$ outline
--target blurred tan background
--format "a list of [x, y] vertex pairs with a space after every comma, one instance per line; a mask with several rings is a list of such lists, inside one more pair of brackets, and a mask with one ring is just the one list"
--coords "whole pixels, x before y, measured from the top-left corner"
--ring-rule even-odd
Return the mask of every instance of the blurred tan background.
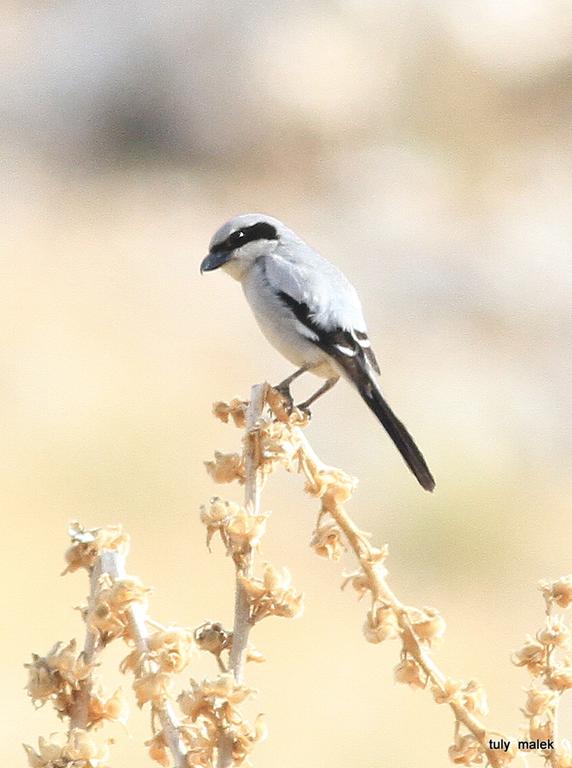
[[[218, 543], [208, 555], [197, 507], [216, 492], [238, 500], [239, 489], [212, 486], [202, 466], [215, 449], [234, 450], [241, 435], [210, 417], [211, 401], [246, 395], [252, 382], [280, 380], [291, 368], [262, 339], [236, 283], [221, 273], [198, 276], [212, 231], [233, 214], [260, 209], [285, 221], [347, 272], [362, 296], [388, 399], [420, 443], [438, 482], [433, 497], [421, 491], [384, 433], [344, 383], [317, 405], [308, 435], [323, 458], [361, 478], [351, 511], [377, 542], [389, 542], [391, 583], [405, 602], [440, 607], [450, 625], [437, 661], [454, 677], [479, 678], [491, 697], [490, 727], [517, 734], [528, 676], [510, 665], [509, 654], [543, 619], [537, 580], [572, 572], [570, 495], [572, 331], [572, 10], [565, 0], [246, 2], [206, 0], [190, 3], [5, 0], [1, 8], [0, 181], [4, 211], [0, 300], [4, 621], [0, 642], [3, 673], [0, 757], [5, 764], [24, 765], [21, 744], [61, 727], [48, 707], [35, 714], [25, 695], [23, 663], [61, 639], [84, 635], [75, 606], [87, 592], [82, 573], [60, 578], [69, 520], [90, 526], [119, 521], [132, 536], [131, 570], [155, 589], [151, 611], [158, 620], [196, 626], [208, 618], [231, 623], [232, 570]], [[249, 682], [261, 692], [250, 710], [266, 712], [271, 737], [252, 756], [259, 768], [446, 766], [452, 717], [427, 694], [393, 685], [398, 644], [367, 645], [360, 634], [365, 607], [338, 590], [343, 566], [317, 559], [307, 547], [316, 509], [297, 478], [277, 476], [268, 487], [263, 505], [274, 513], [261, 557], [289, 568], [306, 597], [306, 615], [295, 622], [268, 619], [252, 636], [269, 661], [249, 671]], [[149, 735], [147, 713], [134, 713], [129, 736], [114, 728], [113, 765], [150, 764], [141, 741]], [[572, 708], [563, 712], [562, 733], [572, 737]], [[307, 380], [295, 390], [305, 395], [316, 381]], [[115, 667], [125, 649], [115, 649], [109, 660]], [[108, 667], [102, 674], [112, 684], [118, 674]], [[215, 670], [200, 661], [193, 674]]]

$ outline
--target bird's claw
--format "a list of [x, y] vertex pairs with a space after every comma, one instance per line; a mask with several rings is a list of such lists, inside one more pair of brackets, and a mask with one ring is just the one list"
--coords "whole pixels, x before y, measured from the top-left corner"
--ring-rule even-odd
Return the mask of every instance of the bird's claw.
[[311, 411], [308, 405], [304, 402], [295, 406], [297, 410], [298, 410], [302, 413], [310, 420], [312, 417]]
[[284, 386], [280, 384], [273, 388], [279, 393], [282, 398], [284, 407], [290, 415], [294, 407], [294, 402], [288, 385]]

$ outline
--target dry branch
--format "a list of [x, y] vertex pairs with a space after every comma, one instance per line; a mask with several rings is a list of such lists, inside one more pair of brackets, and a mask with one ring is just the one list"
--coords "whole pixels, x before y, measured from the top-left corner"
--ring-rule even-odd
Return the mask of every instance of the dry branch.
[[[266, 475], [280, 463], [290, 471], [303, 472], [307, 480], [306, 492], [321, 499], [321, 508], [311, 544], [318, 554], [337, 559], [344, 547], [350, 549], [358, 560], [359, 569], [347, 579], [361, 595], [369, 594], [371, 601], [363, 632], [370, 642], [379, 642], [397, 635], [401, 640], [401, 659], [395, 670], [396, 681], [423, 688], [429, 686], [436, 702], [449, 704], [455, 719], [455, 742], [448, 752], [453, 763], [471, 765], [486, 762], [495, 768], [507, 765], [515, 757], [516, 747], [511, 743], [507, 751], [492, 749], [488, 739], [500, 737], [498, 733], [487, 730], [481, 718], [487, 713], [486, 696], [481, 686], [474, 680], [464, 682], [453, 680], [440, 670], [431, 654], [430, 646], [444, 634], [445, 622], [437, 610], [430, 608], [418, 609], [404, 604], [389, 587], [384, 561], [387, 555], [387, 548], [376, 548], [369, 543], [368, 536], [357, 527], [343, 506], [351, 497], [356, 481], [342, 471], [324, 464], [314, 452], [302, 432], [307, 423], [307, 417], [296, 410], [289, 414], [277, 390], [268, 389], [266, 399], [271, 413], [259, 424], [260, 470]], [[230, 460], [218, 453], [218, 459], [208, 468], [215, 479], [243, 481], [243, 474], [237, 464], [235, 472], [224, 472]], [[240, 426], [240, 413], [244, 406], [239, 400], [230, 404], [218, 403], [214, 409], [216, 415], [226, 421], [231, 417]]]
[[[241, 550], [232, 552], [236, 570], [235, 581], [235, 599], [234, 620], [230, 650], [229, 666], [237, 684], [243, 683], [249, 635], [252, 625], [250, 600], [244, 580], [252, 577], [254, 570], [254, 548], [251, 542], [247, 540]], [[259, 470], [258, 422], [263, 414], [267, 385], [261, 384], [252, 387], [250, 402], [246, 411], [244, 455], [245, 479], [244, 509], [247, 517], [257, 520], [260, 512], [260, 497], [263, 479]], [[220, 736], [217, 762], [219, 768], [227, 768], [233, 764], [233, 750], [232, 735], [222, 732]]]
[[[98, 745], [90, 732], [105, 720], [126, 723], [128, 713], [118, 690], [109, 700], [102, 696], [96, 672], [102, 652], [110, 642], [121, 637], [135, 648], [122, 665], [124, 671], [131, 670], [135, 677], [134, 687], [140, 705], [150, 701], [154, 721], [160, 722], [160, 728], [154, 728], [150, 752], [166, 766], [166, 750], [170, 751], [175, 768], [187, 767], [187, 749], [181, 736], [181, 729], [168, 696], [169, 673], [177, 658], [179, 669], [186, 665], [190, 648], [190, 634], [177, 628], [160, 628], [150, 635], [146, 608], [147, 590], [139, 580], [126, 574], [125, 565], [128, 548], [128, 537], [117, 527], [87, 530], [74, 523], [71, 529], [72, 544], [66, 555], [68, 572], [83, 568], [89, 572], [90, 594], [83, 615], [86, 625], [86, 638], [83, 651], [76, 657], [74, 640], [65, 647], [60, 642], [44, 657], [34, 656], [29, 668], [28, 690], [33, 700], [40, 705], [52, 701], [60, 717], [70, 720], [67, 738], [57, 736], [49, 741], [40, 738], [39, 753], [26, 746], [31, 768], [56, 768], [81, 764], [87, 768], [104, 768], [108, 765], [109, 751], [107, 745]], [[166, 669], [162, 662], [168, 658]]]
[[[345, 509], [357, 482], [344, 472], [321, 462], [302, 432], [308, 421], [307, 414], [287, 410], [280, 394], [265, 383], [252, 388], [250, 402], [215, 403], [214, 415], [244, 429], [242, 453], [218, 454], [206, 466], [214, 481], [244, 484], [244, 505], [214, 497], [200, 510], [209, 543], [218, 533], [235, 567], [235, 605], [233, 630], [225, 630], [220, 622], [207, 621], [193, 632], [179, 627], [163, 627], [147, 615], [147, 588], [135, 577], [125, 574], [129, 538], [116, 526], [90, 530], [73, 525], [66, 572], [84, 568], [90, 575], [90, 593], [83, 615], [87, 630], [83, 650], [78, 653], [76, 642], [58, 643], [44, 656], [34, 655], [29, 670], [28, 692], [36, 706], [51, 702], [60, 718], [70, 721], [67, 734], [39, 740], [39, 750], [26, 747], [30, 768], [109, 768], [109, 745], [97, 743], [91, 732], [106, 721], [125, 723], [128, 716], [119, 690], [106, 697], [95, 674], [107, 644], [120, 637], [132, 647], [120, 669], [134, 673], [133, 687], [139, 707], [149, 703], [152, 713], [152, 737], [148, 742], [150, 756], [166, 768], [227, 768], [250, 765], [248, 758], [256, 743], [266, 736], [261, 716], [250, 724], [241, 713], [240, 704], [253, 693], [244, 684], [245, 662], [261, 660], [261, 655], [248, 645], [252, 626], [268, 616], [296, 618], [302, 612], [302, 595], [291, 586], [289, 574], [265, 563], [257, 576], [254, 555], [266, 528], [268, 515], [261, 511], [261, 490], [267, 476], [279, 466], [304, 475], [306, 492], [321, 501], [311, 545], [317, 554], [337, 561], [345, 549], [354, 554], [359, 567], [343, 580], [370, 601], [362, 633], [372, 644], [399, 637], [401, 647], [394, 675], [397, 682], [430, 690], [436, 703], [449, 705], [454, 717], [454, 742], [449, 749], [450, 761], [459, 765], [503, 768], [514, 760], [518, 750], [532, 750], [553, 768], [572, 768], [572, 747], [564, 738], [558, 742], [558, 714], [561, 695], [572, 688], [572, 636], [565, 611], [572, 608], [572, 576], [540, 584], [546, 607], [545, 623], [513, 656], [513, 663], [526, 668], [533, 679], [522, 711], [527, 721], [525, 742], [509, 739], [485, 726], [483, 718], [489, 713], [485, 693], [479, 682], [454, 680], [441, 670], [432, 656], [432, 645], [443, 637], [446, 624], [436, 608], [415, 608], [404, 603], [389, 586], [386, 567], [387, 547], [374, 547]], [[176, 697], [181, 715], [175, 714], [174, 676], [188, 666], [193, 638], [198, 648], [216, 657], [218, 676], [200, 681], [194, 680]], [[504, 748], [490, 744], [503, 739]]]

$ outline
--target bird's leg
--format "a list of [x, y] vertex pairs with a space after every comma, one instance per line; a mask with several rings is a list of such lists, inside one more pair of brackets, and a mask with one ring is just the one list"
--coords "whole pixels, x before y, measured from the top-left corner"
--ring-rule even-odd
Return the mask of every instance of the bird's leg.
[[293, 399], [290, 390], [290, 386], [293, 381], [311, 368], [310, 364], [306, 364], [274, 387], [283, 397], [287, 408], [291, 410], [293, 406]]
[[309, 413], [309, 406], [313, 403], [320, 397], [332, 388], [338, 381], [340, 377], [339, 376], [335, 376], [326, 380], [326, 382], [312, 395], [305, 401], [297, 406], [300, 410], [305, 411]]
[[284, 390], [288, 391], [291, 383], [297, 378], [301, 375], [309, 370], [312, 366], [309, 364], [305, 364], [297, 370], [292, 374], [281, 382], [274, 388], [280, 391]]

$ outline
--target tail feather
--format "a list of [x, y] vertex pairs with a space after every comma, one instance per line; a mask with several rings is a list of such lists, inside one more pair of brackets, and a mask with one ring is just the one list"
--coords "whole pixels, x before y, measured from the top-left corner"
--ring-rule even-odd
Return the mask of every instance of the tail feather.
[[364, 401], [382, 424], [410, 469], [422, 487], [428, 491], [433, 491], [436, 483], [420, 450], [416, 445], [412, 437], [384, 399], [380, 390], [369, 380], [357, 384], [358, 390]]

